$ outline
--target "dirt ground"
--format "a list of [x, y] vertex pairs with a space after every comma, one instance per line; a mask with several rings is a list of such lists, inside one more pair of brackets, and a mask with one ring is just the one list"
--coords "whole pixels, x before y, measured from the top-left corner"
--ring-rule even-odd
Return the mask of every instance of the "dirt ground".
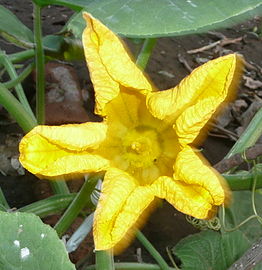
[[[214, 32], [202, 34], [171, 38], [159, 38], [148, 65], [146, 71], [151, 79], [159, 89], [168, 89], [178, 84], [192, 69], [209, 60], [231, 52], [236, 52], [243, 55], [247, 63], [245, 74], [237, 99], [224, 116], [220, 118], [211, 131], [209, 136], [202, 146], [203, 153], [213, 165], [223, 158], [257, 110], [262, 106], [262, 55], [261, 36], [262, 26], [260, 17], [256, 17], [251, 20], [227, 29], [218, 29]], [[166, 247], [173, 247], [181, 238], [198, 231], [186, 221], [184, 216], [165, 202], [153, 214], [148, 221], [143, 231], [146, 236], [168, 261]], [[6, 176], [0, 174], [0, 184], [10, 203], [14, 207], [19, 207], [46, 196], [49, 192], [46, 182], [39, 181], [33, 176], [28, 174], [21, 176], [7, 174]], [[65, 7], [51, 6], [43, 9], [43, 35], [57, 33], [73, 13]], [[0, 3], [14, 13], [25, 24], [32, 29], [32, 3], [27, 0], [0, 0]], [[153, 262], [152, 259], [136, 240], [129, 249], [115, 259], [122, 261], [133, 261], [142, 260], [146, 262]], [[80, 87], [88, 92], [92, 91], [87, 69], [84, 62], [74, 63], [80, 83]], [[6, 123], [3, 119], [0, 123], [0, 142], [4, 142], [8, 134], [23, 133], [15, 124]], [[78, 252], [74, 252], [71, 259], [75, 262], [84, 257], [88, 250], [92, 250], [92, 240], [88, 239]], [[0, 48], [9, 54], [20, 50], [0, 39]], [[30, 84], [27, 84], [29, 96], [30, 94]], [[129, 42], [134, 51], [134, 46]], [[5, 113], [0, 113], [1, 118]], [[47, 221], [52, 224], [52, 220]], [[90, 262], [94, 259], [90, 257]], [[199, 52], [195, 49], [200, 48]]]

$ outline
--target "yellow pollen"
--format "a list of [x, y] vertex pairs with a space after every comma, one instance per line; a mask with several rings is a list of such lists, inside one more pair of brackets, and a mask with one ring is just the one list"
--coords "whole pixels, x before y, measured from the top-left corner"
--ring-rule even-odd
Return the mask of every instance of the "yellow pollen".
[[143, 144], [139, 142], [133, 142], [131, 145], [131, 149], [133, 150], [138, 154], [143, 152], [144, 150], [145, 152], [145, 148]]

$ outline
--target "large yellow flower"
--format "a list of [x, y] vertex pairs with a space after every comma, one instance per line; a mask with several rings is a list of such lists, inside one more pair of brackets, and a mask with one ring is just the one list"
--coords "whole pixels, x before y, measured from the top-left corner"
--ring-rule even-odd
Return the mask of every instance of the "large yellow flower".
[[163, 198], [183, 213], [202, 219], [210, 218], [216, 211], [217, 206], [223, 204], [228, 196], [228, 189], [222, 177], [212, 169], [194, 147], [196, 140], [199, 139], [200, 131], [234, 91], [240, 76], [242, 64], [242, 58], [234, 53], [209, 62], [196, 69], [175, 88], [163, 91], [155, 91], [152, 85], [130, 58], [119, 38], [99, 21], [85, 13], [84, 17], [88, 23], [83, 35], [83, 42], [85, 54], [95, 91], [96, 105], [96, 113], [104, 117], [104, 122], [90, 122], [82, 124], [73, 124], [58, 126], [37, 126], [22, 139], [20, 146], [20, 160], [24, 167], [39, 177], [52, 179], [71, 178], [77, 175], [92, 172], [105, 171], [102, 192], [95, 214], [94, 225], [94, 237], [96, 250], [110, 249], [120, 242], [141, 221], [140, 217], [146, 215], [146, 211], [156, 198]]

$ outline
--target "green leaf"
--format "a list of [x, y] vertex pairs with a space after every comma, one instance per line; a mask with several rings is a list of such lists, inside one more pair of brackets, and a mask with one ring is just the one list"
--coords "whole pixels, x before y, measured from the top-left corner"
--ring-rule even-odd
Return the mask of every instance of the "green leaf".
[[[195, 0], [150, 0], [150, 4], [144, 0], [138, 0], [134, 1], [126, 0], [93, 0], [82, 6], [95, 17], [99, 19], [112, 30], [118, 34], [130, 37], [138, 37], [142, 38], [151, 37], [174, 36], [205, 31], [230, 24], [234, 24], [239, 21], [247, 18], [254, 14], [250, 11], [262, 12], [262, 6], [261, 0], [236, 0], [232, 1], [224, 0], [217, 1], [201, 0], [203, 1]], [[85, 25], [81, 13], [73, 17], [67, 29], [76, 30], [72, 32], [79, 38]], [[68, 2], [75, 2], [73, 1], [65, 1]]]
[[172, 250], [175, 255], [181, 260], [182, 264], [182, 270], [195, 270], [197, 265], [197, 270], [226, 270], [230, 266], [249, 248], [250, 244], [241, 231], [236, 231], [228, 233], [222, 234], [212, 231], [202, 231], [202, 232], [189, 236], [181, 240]]
[[55, 231], [50, 226], [43, 224], [40, 218], [32, 214], [24, 213], [10, 213], [0, 212], [0, 269], [11, 270], [75, 270], [74, 265], [70, 262], [64, 244], [58, 237]]
[[88, 4], [88, 3], [94, 1], [92, 0], [33, 0], [34, 3], [38, 5], [44, 7], [42, 6], [53, 5], [61, 5], [66, 6], [73, 9], [77, 11], [81, 10], [83, 7], [84, 6]]
[[[229, 208], [226, 208], [225, 213], [226, 228], [229, 229], [235, 227], [246, 219], [254, 214], [252, 207], [251, 194], [253, 193], [250, 191], [234, 191], [233, 194], [232, 203]], [[253, 242], [259, 239], [262, 235], [262, 227], [258, 220], [255, 218], [250, 220], [239, 228], [250, 241]], [[262, 217], [262, 195], [259, 191], [255, 193], [255, 202], [257, 209], [258, 214]], [[221, 212], [220, 215], [221, 218]]]
[[34, 45], [32, 44], [34, 40], [32, 31], [28, 28], [11, 12], [7, 9], [0, 5], [0, 35], [10, 42], [14, 43], [18, 46], [25, 48], [30, 48]]

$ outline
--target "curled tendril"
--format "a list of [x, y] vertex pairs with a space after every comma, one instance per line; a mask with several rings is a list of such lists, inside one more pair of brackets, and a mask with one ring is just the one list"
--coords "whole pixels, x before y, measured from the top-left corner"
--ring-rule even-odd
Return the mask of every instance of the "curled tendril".
[[216, 231], [220, 230], [221, 226], [221, 225], [220, 221], [218, 217], [215, 217], [209, 220], [203, 220], [195, 218], [191, 216], [186, 216], [186, 220], [196, 228], [201, 230], [205, 230], [209, 229], [216, 230]]

